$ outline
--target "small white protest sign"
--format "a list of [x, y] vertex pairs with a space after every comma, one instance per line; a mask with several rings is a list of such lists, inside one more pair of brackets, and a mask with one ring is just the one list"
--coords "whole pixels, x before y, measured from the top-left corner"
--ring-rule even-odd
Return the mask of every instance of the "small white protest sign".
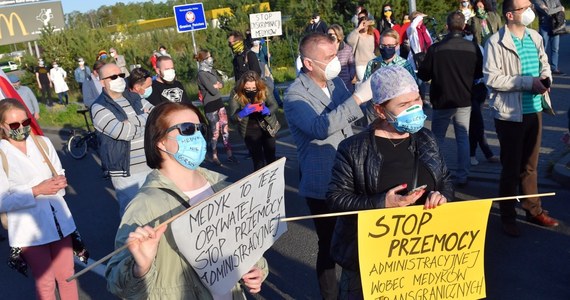
[[282, 25], [281, 12], [279, 11], [277, 12], [268, 12], [253, 14], [249, 14], [250, 20], [250, 30], [252, 38], [257, 38], [273, 36], [278, 36], [282, 35]]
[[213, 294], [222, 295], [227, 294], [240, 279], [243, 275], [247, 273], [280, 236], [287, 231], [286, 223], [280, 222], [280, 218], [285, 217], [284, 192], [285, 188], [284, 169], [286, 159], [282, 158], [233, 184], [212, 196], [206, 201], [199, 203], [196, 207], [173, 222], [171, 227], [177, 247], [194, 269], [204, 284]]

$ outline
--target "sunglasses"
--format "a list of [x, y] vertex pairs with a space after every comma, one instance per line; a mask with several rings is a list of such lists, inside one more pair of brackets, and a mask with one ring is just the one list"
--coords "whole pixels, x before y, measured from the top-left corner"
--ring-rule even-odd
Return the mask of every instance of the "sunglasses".
[[178, 129], [179, 133], [184, 136], [190, 136], [194, 135], [198, 129], [202, 134], [204, 137], [206, 134], [206, 126], [203, 124], [199, 123], [199, 124], [187, 122], [179, 124], [178, 124], [171, 127], [167, 129], [167, 133], [168, 133], [176, 129]]
[[390, 12], [393, 10], [389, 9], [384, 9], [384, 12]]
[[8, 125], [11, 130], [17, 130], [21, 126], [25, 127], [30, 125], [31, 123], [31, 119], [29, 118], [21, 122], [19, 122], [9, 123]]
[[124, 73], [120, 73], [118, 74], [111, 75], [109, 76], [101, 79], [104, 79], [102, 80], [109, 79], [114, 80], [118, 78], [118, 77], [125, 78], [126, 74]]

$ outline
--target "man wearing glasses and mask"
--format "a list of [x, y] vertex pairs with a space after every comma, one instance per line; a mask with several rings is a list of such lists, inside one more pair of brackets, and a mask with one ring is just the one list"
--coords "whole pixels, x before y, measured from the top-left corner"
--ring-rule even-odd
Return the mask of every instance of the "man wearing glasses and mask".
[[99, 150], [105, 177], [110, 177], [115, 190], [121, 218], [126, 207], [136, 194], [144, 182], [147, 175], [151, 170], [147, 165], [144, 150], [144, 131], [148, 113], [153, 106], [139, 95], [126, 89], [125, 75], [117, 65], [112, 63], [105, 65], [99, 69], [99, 77], [103, 90], [91, 107], [91, 113], [95, 129], [99, 132], [98, 137], [100, 145]]
[[[553, 113], [548, 93], [552, 78], [551, 70], [540, 34], [528, 27], [536, 17], [530, 0], [504, 0], [503, 5], [503, 14], [506, 20], [506, 25], [490, 37], [485, 47], [484, 64], [483, 70], [485, 83], [490, 91], [490, 107], [494, 117], [496, 130], [500, 145], [500, 158], [502, 165], [499, 189], [499, 196], [519, 196], [519, 190], [526, 195], [538, 193], [537, 180], [537, 169], [542, 131], [542, 112]], [[558, 221], [550, 216], [542, 207], [539, 198], [520, 199], [530, 221], [546, 227], [558, 226]], [[515, 200], [499, 201], [503, 231], [508, 235], [516, 237], [520, 235], [516, 222]]]

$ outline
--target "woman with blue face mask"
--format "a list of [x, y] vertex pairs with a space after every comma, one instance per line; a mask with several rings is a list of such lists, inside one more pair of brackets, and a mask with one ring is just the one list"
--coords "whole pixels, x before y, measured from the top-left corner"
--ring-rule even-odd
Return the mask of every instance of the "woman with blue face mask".
[[[130, 299], [213, 299], [212, 294], [201, 281], [199, 276], [178, 250], [170, 226], [163, 226], [155, 230], [154, 228], [189, 207], [195, 205], [223, 188], [224, 182], [221, 174], [199, 168], [206, 155], [206, 120], [198, 109], [191, 104], [182, 102], [167, 102], [157, 105], [151, 112], [146, 123], [144, 142], [146, 161], [152, 170], [138, 194], [127, 207], [117, 233], [115, 243], [116, 248], [128, 244], [128, 251], [123, 251], [111, 258], [107, 266], [106, 275], [109, 290], [118, 297]], [[258, 293], [268, 272], [266, 261], [262, 258], [241, 278], [244, 285], [250, 293]], [[225, 295], [216, 295], [222, 299], [245, 299], [240, 285], [236, 284], [232, 291]]]
[[[377, 118], [368, 129], [343, 141], [339, 145], [326, 200], [332, 212], [338, 212], [407, 206], [416, 204], [423, 205], [425, 209], [432, 209], [453, 199], [453, 187], [450, 175], [432, 133], [423, 126], [426, 118], [416, 82], [405, 68], [398, 66], [387, 66], [381, 68], [371, 76], [372, 99]], [[339, 299], [361, 299], [362, 295], [357, 244], [357, 215], [338, 217], [332, 240], [331, 256], [342, 268]]]

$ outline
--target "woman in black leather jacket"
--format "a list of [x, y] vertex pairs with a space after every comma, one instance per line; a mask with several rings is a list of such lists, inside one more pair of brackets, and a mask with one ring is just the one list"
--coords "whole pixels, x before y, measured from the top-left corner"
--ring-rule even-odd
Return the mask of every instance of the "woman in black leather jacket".
[[[422, 103], [416, 82], [404, 68], [396, 66], [379, 69], [371, 76], [371, 83], [374, 106], [378, 119], [366, 130], [343, 141], [339, 146], [327, 197], [327, 202], [332, 211], [349, 211], [396, 207], [421, 204], [428, 210], [453, 199], [453, 187], [450, 175], [432, 133], [422, 126], [426, 117], [422, 109]], [[340, 299], [359, 299], [362, 295], [359, 267], [357, 231], [357, 215], [338, 217], [331, 247], [332, 258], [343, 268], [340, 290]], [[427, 184], [426, 188], [410, 193], [414, 188]]]

